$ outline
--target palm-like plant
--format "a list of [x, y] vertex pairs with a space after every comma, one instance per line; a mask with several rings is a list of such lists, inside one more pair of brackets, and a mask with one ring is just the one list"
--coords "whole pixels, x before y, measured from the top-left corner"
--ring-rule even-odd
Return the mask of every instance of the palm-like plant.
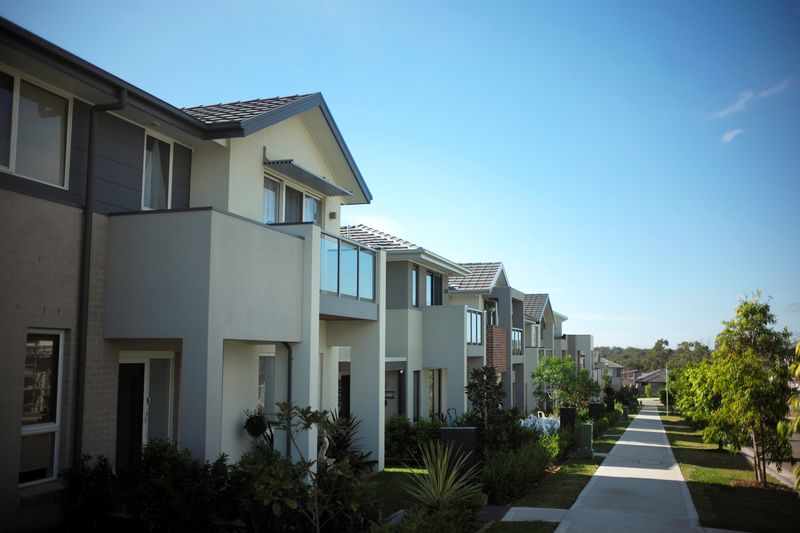
[[482, 503], [483, 494], [477, 480], [477, 466], [465, 467], [470, 454], [455, 454], [451, 446], [446, 446], [438, 441], [431, 441], [420, 445], [422, 461], [427, 474], [413, 474], [405, 486], [406, 492], [428, 511], [435, 512], [461, 508], [480, 507]]

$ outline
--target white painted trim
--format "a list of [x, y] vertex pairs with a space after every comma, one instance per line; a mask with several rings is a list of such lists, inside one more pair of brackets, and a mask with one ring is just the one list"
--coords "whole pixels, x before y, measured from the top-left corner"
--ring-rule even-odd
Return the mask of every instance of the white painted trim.
[[32, 328], [27, 330], [26, 337], [27, 344], [27, 334], [33, 334], [56, 335], [59, 337], [58, 348], [58, 356], [56, 412], [55, 423], [36, 424], [29, 426], [22, 426], [21, 431], [21, 437], [50, 433], [54, 433], [53, 460], [53, 476], [48, 478], [17, 484], [20, 488], [32, 486], [52, 481], [58, 479], [60, 449], [61, 427], [60, 428], [61, 416], [64, 358], [64, 330], [40, 329]]
[[170, 441], [172, 441], [173, 426], [174, 378], [175, 368], [173, 351], [120, 351], [119, 364], [144, 364], [144, 377], [142, 433], [142, 446], [146, 445], [148, 441], [149, 401], [149, 386], [150, 362], [154, 359], [169, 359], [169, 369], [168, 415], [168, 427], [167, 431]]
[[148, 136], [168, 144], [170, 150], [168, 166], [168, 179], [167, 202], [166, 209], [171, 209], [171, 201], [172, 189], [173, 173], [174, 141], [161, 133], [155, 132], [147, 128], [143, 128], [144, 134], [142, 161], [141, 196], [141, 207], [142, 211], [150, 211], [155, 209], [144, 205], [145, 180], [147, 148], [146, 145]]
[[[0, 166], [15, 176], [63, 190], [69, 190], [70, 159], [71, 153], [71, 138], [73, 122], [73, 101], [75, 97], [62, 89], [40, 80], [5, 64], [0, 62], [0, 70], [13, 78], [12, 109], [12, 116], [9, 167]], [[16, 172], [16, 158], [18, 142], [19, 104], [21, 89], [21, 81], [25, 81], [30, 84], [65, 99], [68, 104], [67, 109], [64, 154], [63, 185], [58, 185], [27, 176]]]

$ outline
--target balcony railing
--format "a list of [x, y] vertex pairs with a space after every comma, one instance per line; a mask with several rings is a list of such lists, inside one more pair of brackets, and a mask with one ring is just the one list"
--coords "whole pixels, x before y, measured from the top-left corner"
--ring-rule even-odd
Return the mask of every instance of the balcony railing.
[[513, 356], [519, 356], [523, 355], [524, 351], [523, 346], [523, 330], [521, 329], [513, 328], [511, 341], [512, 353]]
[[466, 311], [465, 336], [465, 340], [468, 345], [483, 345], [484, 341], [483, 316], [483, 312], [472, 308], [467, 308]]
[[368, 301], [375, 301], [375, 267], [376, 261], [375, 252], [369, 248], [347, 239], [323, 232], [320, 241], [320, 291], [339, 296]]

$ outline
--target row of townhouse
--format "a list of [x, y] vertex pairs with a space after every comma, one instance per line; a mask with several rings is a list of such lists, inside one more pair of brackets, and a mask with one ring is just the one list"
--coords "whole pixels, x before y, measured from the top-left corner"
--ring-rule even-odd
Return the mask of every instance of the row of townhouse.
[[[343, 206], [370, 203], [372, 196], [322, 96], [317, 93], [179, 109], [4, 19], [0, 20], [0, 531], [49, 527], [58, 516], [59, 472], [85, 454], [104, 455], [118, 468], [130, 462], [150, 438], [166, 438], [208, 461], [225, 452], [234, 462], [251, 446], [242, 428], [245, 410], [282, 401], [354, 415], [361, 420], [360, 441], [383, 468], [385, 415], [399, 412], [415, 418], [450, 412], [460, 417], [468, 407], [464, 389], [469, 370], [489, 363], [501, 370], [508, 405], [527, 411], [535, 407], [529, 375], [541, 356], [552, 353], [590, 359], [591, 340], [561, 334], [562, 315], [554, 312], [546, 295], [527, 295], [510, 287], [502, 263], [458, 264], [400, 239], [365, 226], [339, 227]], [[299, 448], [306, 456], [316, 454], [317, 435], [314, 429], [299, 436]], [[278, 434], [275, 447], [288, 454], [287, 436]]]

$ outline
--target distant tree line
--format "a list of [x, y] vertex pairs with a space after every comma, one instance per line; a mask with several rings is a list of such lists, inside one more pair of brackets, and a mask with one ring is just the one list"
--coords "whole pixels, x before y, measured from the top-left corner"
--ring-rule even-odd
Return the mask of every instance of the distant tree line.
[[671, 368], [679, 368], [691, 363], [699, 362], [710, 357], [710, 351], [707, 345], [699, 341], [688, 341], [680, 342], [674, 349], [669, 347], [668, 341], [664, 339], [658, 339], [652, 348], [646, 348], [628, 347], [624, 348], [617, 346], [610, 347], [602, 346], [595, 348], [599, 356], [615, 362], [623, 366], [625, 370], [637, 369], [643, 371], [651, 371], [669, 366]]

